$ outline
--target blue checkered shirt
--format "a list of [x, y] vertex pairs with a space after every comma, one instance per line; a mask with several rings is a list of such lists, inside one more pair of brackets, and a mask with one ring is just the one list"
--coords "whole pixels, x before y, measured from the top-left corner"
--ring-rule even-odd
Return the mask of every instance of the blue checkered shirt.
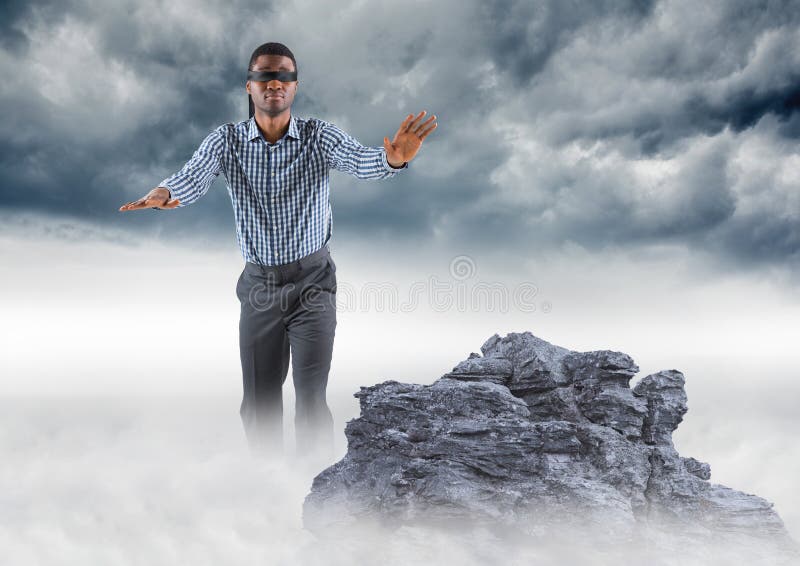
[[329, 174], [331, 167], [361, 179], [381, 179], [393, 177], [398, 171], [409, 168], [407, 162], [400, 169], [389, 166], [384, 148], [367, 147], [333, 124], [317, 118], [302, 119], [291, 116], [288, 130], [282, 138], [272, 145], [263, 138], [254, 118], [234, 124], [223, 124], [210, 133], [180, 171], [162, 181], [159, 186], [169, 189], [172, 197], [180, 200], [179, 208], [191, 204], [204, 195], [220, 172], [224, 173], [232, 202], [241, 252], [246, 261], [263, 265], [278, 265], [292, 262], [321, 248], [332, 236], [332, 212], [329, 200]]

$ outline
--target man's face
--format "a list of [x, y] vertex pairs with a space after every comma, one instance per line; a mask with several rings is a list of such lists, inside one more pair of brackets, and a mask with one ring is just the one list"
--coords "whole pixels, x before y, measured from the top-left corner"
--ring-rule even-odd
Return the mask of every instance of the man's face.
[[[290, 108], [296, 93], [298, 81], [288, 82], [282, 82], [275, 79], [268, 82], [258, 81], [247, 81], [246, 89], [252, 98], [255, 107], [270, 116], [277, 116], [286, 111]], [[292, 61], [289, 57], [278, 55], [260, 55], [251, 70], [258, 71], [296, 71]]]

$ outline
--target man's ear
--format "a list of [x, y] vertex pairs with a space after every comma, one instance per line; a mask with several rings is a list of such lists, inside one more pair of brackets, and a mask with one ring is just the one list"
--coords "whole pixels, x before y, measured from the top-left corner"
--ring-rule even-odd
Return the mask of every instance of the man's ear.
[[246, 83], [246, 90], [248, 94], [252, 94], [250, 92], [250, 82], [249, 79]]

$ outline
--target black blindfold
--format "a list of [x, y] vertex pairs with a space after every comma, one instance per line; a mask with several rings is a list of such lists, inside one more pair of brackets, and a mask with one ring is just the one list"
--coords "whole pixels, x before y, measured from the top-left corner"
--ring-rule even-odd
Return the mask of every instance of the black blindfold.
[[267, 82], [272, 80], [276, 80], [284, 82], [292, 82], [297, 80], [297, 71], [248, 71], [247, 79], [250, 81], [254, 81]]

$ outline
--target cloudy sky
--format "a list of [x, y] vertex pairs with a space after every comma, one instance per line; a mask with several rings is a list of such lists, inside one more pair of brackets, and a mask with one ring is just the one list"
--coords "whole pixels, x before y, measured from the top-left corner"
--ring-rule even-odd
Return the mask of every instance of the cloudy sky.
[[[576, 350], [613, 349], [631, 354], [645, 374], [675, 367], [686, 374], [690, 411], [675, 438], [681, 452], [712, 463], [713, 480], [769, 498], [800, 539], [800, 503], [789, 488], [800, 469], [794, 401], [800, 397], [800, 360], [795, 352], [800, 309], [800, 1], [670, 0], [411, 2], [164, 2], [24, 1], [11, 0], [0, 7], [0, 264], [0, 397], [17, 410], [3, 412], [0, 451], [30, 476], [12, 503], [25, 512], [11, 524], [7, 542], [34, 539], [64, 521], [67, 504], [50, 503], [50, 522], [38, 523], [33, 511], [48, 462], [32, 446], [40, 446], [66, 467], [120, 464], [99, 447], [84, 459], [78, 447], [117, 444], [111, 405], [142, 397], [142, 408], [169, 398], [192, 419], [201, 407], [216, 406], [211, 418], [228, 432], [223, 448], [241, 436], [236, 423], [241, 392], [235, 283], [242, 269], [229, 198], [221, 175], [202, 200], [177, 210], [118, 213], [119, 206], [141, 196], [181, 167], [212, 128], [248, 118], [244, 78], [251, 50], [268, 40], [286, 43], [297, 57], [299, 82], [292, 113], [332, 121], [366, 145], [380, 146], [407, 114], [427, 110], [439, 123], [408, 170], [387, 181], [361, 181], [335, 171], [331, 175], [334, 234], [331, 246], [340, 286], [356, 299], [341, 308], [329, 392], [338, 427], [357, 414], [353, 391], [386, 378], [430, 383], [496, 333], [529, 330], [546, 340]], [[504, 289], [512, 299], [534, 289], [508, 306], [439, 304], [428, 295], [410, 308], [378, 308], [362, 300], [365, 285], [382, 285], [404, 301], [415, 282], [446, 281], [454, 297], [482, 282]], [[142, 496], [143, 487], [131, 477], [121, 492], [103, 483], [106, 503]], [[140, 450], [156, 426], [131, 424], [126, 446]], [[203, 529], [225, 522], [225, 492], [214, 494], [218, 512]], [[56, 495], [70, 501], [77, 489], [67, 481]], [[62, 399], [60, 411], [42, 411], [44, 400]], [[287, 383], [287, 423], [291, 431], [291, 378]], [[227, 459], [221, 469], [239, 469], [239, 455]], [[168, 507], [193, 512], [162, 493]], [[37, 440], [23, 450], [20, 430]], [[69, 535], [63, 552], [80, 554]]]

